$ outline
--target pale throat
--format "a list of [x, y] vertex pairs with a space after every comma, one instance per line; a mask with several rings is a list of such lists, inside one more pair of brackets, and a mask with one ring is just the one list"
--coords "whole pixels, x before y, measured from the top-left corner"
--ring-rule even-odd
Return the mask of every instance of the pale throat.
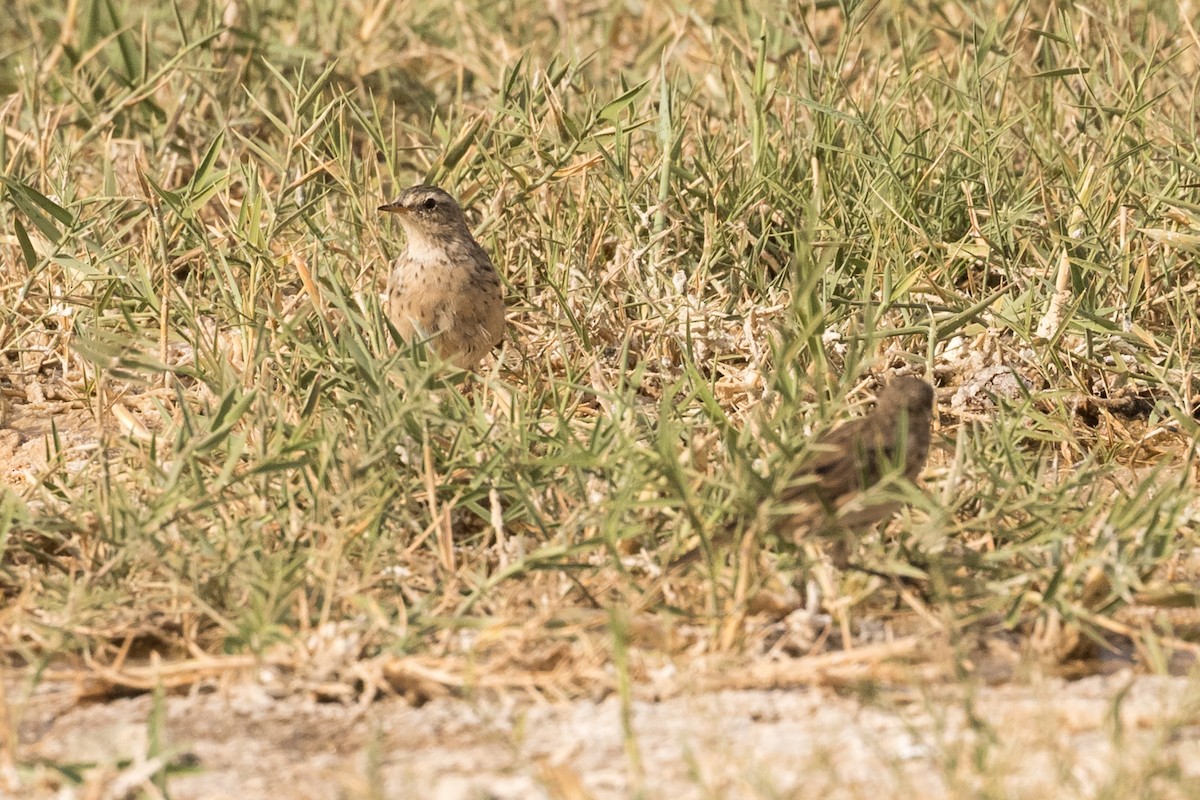
[[445, 261], [447, 256], [460, 251], [464, 240], [471, 241], [470, 233], [464, 229], [460, 231], [453, 226], [440, 226], [433, 228], [414, 226], [406, 229], [407, 253], [412, 260], [422, 262]]
[[431, 261], [443, 258], [446, 245], [434, 232], [414, 226], [406, 228], [407, 251], [410, 258], [419, 261]]

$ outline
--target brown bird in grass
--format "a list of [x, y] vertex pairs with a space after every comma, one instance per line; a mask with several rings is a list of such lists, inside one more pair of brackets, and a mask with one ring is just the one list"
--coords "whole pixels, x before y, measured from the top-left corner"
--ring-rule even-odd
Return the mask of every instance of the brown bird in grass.
[[[787, 513], [772, 520], [769, 526], [786, 540], [797, 542], [813, 532], [841, 534], [858, 532], [892, 516], [902, 505], [901, 499], [881, 493], [873, 497], [870, 490], [886, 476], [897, 475], [914, 482], [926, 464], [930, 443], [934, 396], [933, 387], [917, 377], [893, 378], [880, 394], [873, 410], [834, 429], [813, 443], [814, 456], [803, 464], [778, 497]], [[694, 561], [702, 551], [694, 549], [672, 562], [672, 566]], [[730, 541], [732, 533], [715, 536], [713, 544]], [[835, 555], [835, 561], [845, 562], [844, 554]]]
[[[815, 503], [828, 519], [822, 521], [841, 529], [859, 530], [890, 517], [903, 505], [898, 498], [882, 498], [863, 504], [863, 491], [878, 483], [885, 475], [898, 473], [909, 481], [915, 481], [925, 465], [930, 444], [934, 391], [928, 383], [914, 376], [892, 379], [880, 394], [873, 410], [868, 414], [844, 423], [815, 442], [816, 455], [805, 464], [792, 483], [782, 493], [780, 499], [786, 503]], [[786, 516], [777, 526], [784, 530], [812, 527], [814, 511], [809, 509]]]
[[463, 212], [454, 198], [438, 187], [418, 184], [403, 191], [395, 201], [379, 207], [380, 211], [396, 214], [407, 235], [406, 247], [394, 263], [386, 289], [386, 314], [406, 343], [425, 342], [443, 359], [469, 371], [500, 342], [505, 327], [505, 311], [500, 279], [489, 257], [469, 231]]

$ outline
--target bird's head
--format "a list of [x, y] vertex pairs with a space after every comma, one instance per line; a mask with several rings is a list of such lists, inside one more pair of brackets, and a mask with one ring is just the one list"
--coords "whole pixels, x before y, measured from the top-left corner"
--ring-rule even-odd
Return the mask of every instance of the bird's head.
[[932, 411], [935, 397], [933, 388], [930, 384], [919, 378], [907, 376], [894, 379], [890, 381], [880, 395], [878, 405], [884, 408], [904, 409], [910, 415], [929, 415]]
[[462, 210], [452, 196], [436, 186], [421, 184], [405, 189], [396, 200], [379, 207], [379, 211], [397, 214], [404, 228], [410, 232], [418, 231], [427, 234], [450, 230], [466, 229], [466, 223]]

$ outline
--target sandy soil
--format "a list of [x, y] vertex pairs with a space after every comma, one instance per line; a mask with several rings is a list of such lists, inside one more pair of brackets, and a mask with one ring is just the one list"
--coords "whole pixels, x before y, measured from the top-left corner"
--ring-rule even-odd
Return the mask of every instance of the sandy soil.
[[[391, 797], [435, 798], [439, 800], [553, 798], [701, 797], [883, 798], [888, 797], [1093, 797], [1128, 786], [1162, 798], [1195, 796], [1200, 787], [1200, 725], [1195, 724], [1199, 686], [1185, 678], [1133, 676], [1127, 672], [1068, 683], [1057, 679], [1020, 686], [888, 691], [863, 699], [822, 690], [733, 691], [630, 704], [629, 737], [625, 737], [619, 698], [554, 705], [527, 701], [442, 699], [416, 709], [397, 699], [353, 707], [271, 697], [260, 687], [242, 684], [224, 692], [167, 698], [164, 757], [180, 769], [167, 780], [169, 795], [177, 800]], [[95, 705], [79, 705], [69, 687], [43, 687], [21, 700], [19, 687], [9, 686], [10, 705], [19, 716], [20, 788], [16, 797], [119, 797], [140, 786], [161, 760], [147, 760], [152, 697], [144, 696]], [[75, 786], [49, 765], [30, 769], [30, 764], [93, 764]]]

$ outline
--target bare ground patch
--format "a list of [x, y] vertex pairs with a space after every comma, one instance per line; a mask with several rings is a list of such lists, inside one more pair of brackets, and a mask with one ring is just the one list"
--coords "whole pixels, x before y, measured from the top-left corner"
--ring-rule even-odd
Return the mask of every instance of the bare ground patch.
[[[1010, 798], [1124, 796], [1187, 797], [1200, 788], [1200, 728], [1195, 723], [1198, 693], [1193, 680], [1120, 673], [1073, 682], [1053, 679], [1001, 686], [882, 690], [869, 699], [821, 688], [683, 695], [661, 702], [634, 700], [628, 706], [628, 734], [619, 698], [558, 704], [496, 699], [441, 699], [417, 708], [396, 699], [359, 707], [271, 697], [260, 687], [242, 684], [213, 693], [165, 698], [160, 759], [177, 765], [165, 785], [176, 800], [392, 797], [435, 798], [628, 798], [778, 797], [807, 798], [973, 797], [1002, 795]], [[116, 796], [114, 787], [139, 788], [146, 777], [153, 700], [150, 696], [79, 706], [66, 688], [43, 685], [22, 705], [19, 738], [26, 766], [21, 797], [63, 797], [63, 765], [92, 765], [67, 797]]]

